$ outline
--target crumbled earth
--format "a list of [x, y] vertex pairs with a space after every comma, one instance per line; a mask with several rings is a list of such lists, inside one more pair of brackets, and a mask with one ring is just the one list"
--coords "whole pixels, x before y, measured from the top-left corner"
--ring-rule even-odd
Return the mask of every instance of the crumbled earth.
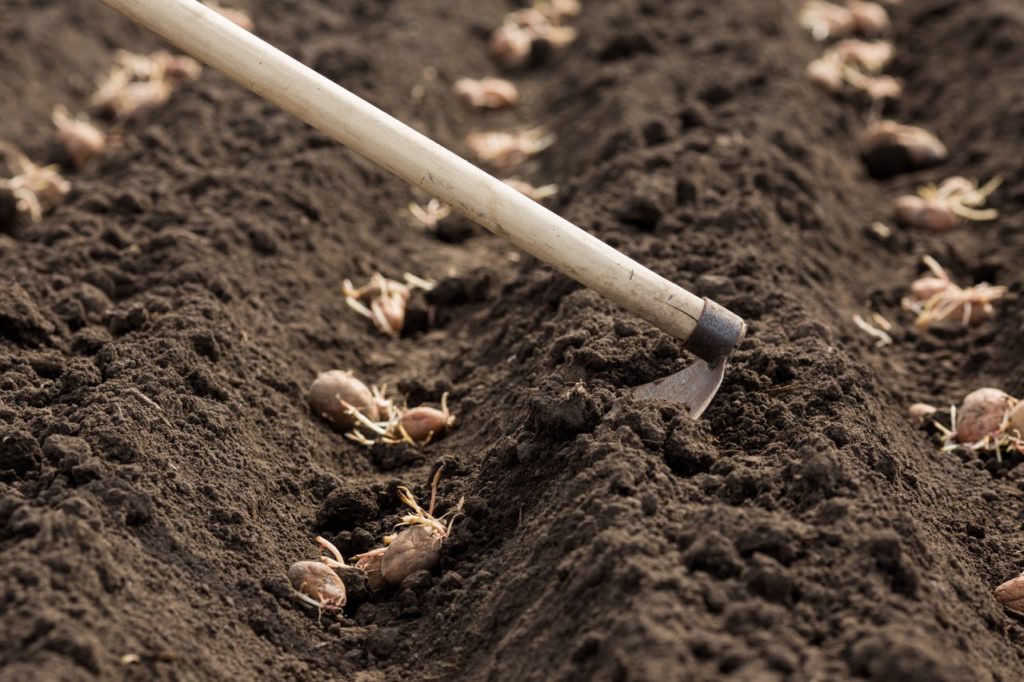
[[[1024, 627], [995, 604], [990, 589], [1024, 569], [1022, 458], [946, 454], [904, 415], [912, 401], [950, 404], [984, 384], [1024, 396], [1024, 160], [1024, 10], [1009, 0], [909, 0], [892, 8], [898, 55], [891, 72], [906, 81], [906, 96], [890, 115], [937, 132], [952, 152], [942, 166], [880, 182], [868, 177], [855, 145], [868, 113], [815, 90], [802, 71], [821, 49], [796, 23], [796, 0], [585, 0], [576, 43], [511, 76], [523, 91], [523, 107], [485, 115], [460, 108], [449, 91], [454, 79], [498, 73], [486, 50], [487, 34], [515, 4], [501, 0], [238, 0], [254, 15], [260, 36], [460, 153], [467, 131], [543, 124], [559, 139], [518, 175], [561, 188], [551, 208], [668, 277], [731, 308], [750, 323], [717, 398], [701, 422], [688, 421], [679, 406], [632, 399], [629, 388], [685, 366], [682, 345], [460, 218], [436, 235], [410, 225], [402, 207], [424, 196], [210, 70], [151, 114], [123, 126], [118, 147], [78, 174], [68, 201], [36, 224], [13, 220], [9, 195], [0, 200], [0, 679], [701, 680], [1012, 680], [1024, 678]], [[163, 44], [93, 1], [0, 0], [0, 135], [39, 160], [60, 160], [47, 116], [58, 102], [81, 111], [116, 47], [150, 52]], [[375, 595], [351, 573], [345, 615], [320, 614], [292, 597], [284, 574], [292, 561], [315, 558], [318, 532], [350, 556], [375, 546], [400, 518], [397, 485], [410, 485], [423, 502], [441, 465], [439, 513], [465, 502], [437, 571], [414, 573], [395, 589]], [[305, 392], [316, 373], [334, 367], [392, 387], [414, 404], [449, 397], [458, 428], [425, 448], [356, 446], [307, 413]], [[899, 228], [882, 240], [868, 226], [888, 217], [893, 196], [953, 174], [1005, 180], [990, 202], [1002, 217], [937, 236]], [[899, 301], [928, 253], [960, 280], [1009, 286], [995, 318], [971, 330], [916, 331]], [[344, 305], [340, 282], [378, 271], [397, 278], [405, 271], [440, 281], [439, 289], [418, 300], [411, 333], [389, 340]], [[876, 310], [894, 323], [893, 344], [881, 349], [850, 320]]]

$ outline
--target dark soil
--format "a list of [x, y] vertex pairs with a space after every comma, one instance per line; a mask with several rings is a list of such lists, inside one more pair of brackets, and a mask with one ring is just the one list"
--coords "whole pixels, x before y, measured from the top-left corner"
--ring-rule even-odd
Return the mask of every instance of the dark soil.
[[[1022, 466], [943, 452], [904, 416], [911, 401], [951, 404], [983, 384], [1024, 395], [1024, 160], [1024, 8], [1013, 0], [909, 0], [894, 9], [897, 74], [908, 90], [893, 117], [935, 130], [952, 151], [941, 167], [880, 182], [868, 178], [855, 146], [866, 113], [814, 90], [802, 70], [820, 49], [796, 23], [796, 0], [586, 0], [577, 44], [516, 75], [525, 103], [517, 111], [485, 116], [460, 109], [449, 92], [455, 78], [493, 74], [485, 37], [514, 3], [501, 0], [249, 0], [260, 35], [457, 151], [470, 129], [545, 124], [559, 141], [520, 175], [562, 188], [553, 208], [666, 276], [735, 310], [751, 327], [705, 420], [693, 424], [675, 406], [632, 400], [629, 388], [684, 366], [681, 345], [486, 233], [456, 221], [442, 239], [409, 226], [400, 209], [416, 195], [403, 184], [209, 70], [161, 109], [125, 128], [122, 146], [77, 175], [71, 199], [36, 225], [3, 221], [0, 248], [0, 675], [5, 679], [700, 680], [1015, 680], [1024, 678], [1024, 628], [995, 604], [989, 590], [1024, 567]], [[148, 52], [161, 42], [91, 1], [0, 0], [0, 135], [40, 159], [55, 158], [48, 111], [59, 102], [79, 111], [118, 47]], [[349, 555], [371, 548], [399, 517], [396, 484], [409, 484], [421, 499], [442, 464], [441, 512], [466, 499], [440, 567], [376, 597], [354, 582], [345, 616], [319, 615], [290, 596], [284, 573], [293, 561], [316, 557], [313, 535], [323, 533]], [[304, 396], [315, 373], [332, 367], [393, 386], [415, 403], [450, 393], [459, 428], [423, 449], [355, 446], [309, 415]], [[868, 231], [897, 193], [953, 174], [1006, 180], [993, 199], [1001, 220], [935, 236], [899, 229], [882, 241]], [[898, 301], [928, 252], [962, 282], [985, 280], [1010, 287], [996, 318], [971, 331], [916, 332]], [[387, 340], [344, 306], [341, 279], [363, 279], [376, 269], [394, 277], [407, 270], [443, 282], [429, 300], [440, 312], [431, 330]], [[850, 320], [875, 309], [897, 323], [894, 345], [879, 350]]]

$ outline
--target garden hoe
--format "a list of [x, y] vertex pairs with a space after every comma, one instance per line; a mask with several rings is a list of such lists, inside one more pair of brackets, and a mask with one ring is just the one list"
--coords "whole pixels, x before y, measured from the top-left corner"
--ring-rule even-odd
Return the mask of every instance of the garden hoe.
[[721, 384], [728, 355], [743, 336], [746, 326], [739, 317], [707, 298], [700, 298], [662, 277], [402, 123], [226, 19], [197, 0], [102, 0], [105, 4], [308, 123], [373, 162], [412, 183], [513, 244], [655, 325], [664, 332], [685, 341], [685, 348], [701, 359], [677, 373], [636, 388], [636, 395], [683, 403], [692, 419], [700, 418]]

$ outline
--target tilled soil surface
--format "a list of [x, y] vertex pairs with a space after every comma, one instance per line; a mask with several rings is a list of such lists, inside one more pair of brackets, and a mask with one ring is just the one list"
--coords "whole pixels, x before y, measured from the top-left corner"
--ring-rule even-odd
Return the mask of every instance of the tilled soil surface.
[[[551, 207], [652, 268], [743, 315], [751, 327], [705, 420], [690, 423], [676, 406], [635, 400], [628, 388], [684, 366], [680, 344], [479, 229], [454, 220], [439, 237], [409, 225], [403, 210], [414, 191], [210, 70], [155, 112], [125, 127], [121, 145], [79, 174], [69, 201], [34, 225], [0, 217], [0, 678], [12, 680], [147, 679], [560, 680], [1015, 680], [1024, 678], [1024, 628], [995, 604], [990, 589], [1024, 568], [1020, 457], [963, 457], [944, 452], [904, 416], [911, 401], [951, 404], [983, 384], [1024, 395], [1024, 274], [1024, 8], [1013, 0], [908, 0], [893, 9], [897, 74], [908, 92], [891, 116], [934, 130], [952, 150], [942, 167], [881, 182], [868, 178], [855, 147], [867, 113], [812, 88], [803, 68], [821, 49], [796, 23], [797, 1], [591, 0], [573, 22], [580, 40], [532, 69], [513, 73], [525, 100], [519, 109], [490, 116], [461, 109], [449, 91], [455, 78], [496, 73], [485, 39], [514, 3], [497, 0], [249, 0], [261, 36], [460, 153], [469, 130], [546, 124], [559, 140], [519, 175], [562, 189]], [[116, 48], [151, 51], [161, 42], [91, 1], [0, 0], [0, 135], [38, 159], [57, 159], [48, 112], [58, 102], [80, 111]], [[292, 597], [284, 575], [292, 561], [315, 558], [318, 532], [335, 541], [347, 557], [370, 548], [399, 520], [396, 485], [409, 484], [422, 500], [441, 464], [440, 512], [466, 500], [438, 569], [376, 596], [354, 587], [344, 616], [318, 613]], [[424, 449], [356, 446], [309, 415], [304, 394], [317, 371], [350, 368], [370, 383], [386, 382], [413, 404], [449, 396], [459, 427]], [[899, 228], [885, 241], [871, 234], [895, 195], [953, 174], [1005, 180], [991, 200], [1001, 219], [934, 236]], [[917, 332], [898, 303], [928, 253], [960, 280], [1008, 285], [995, 318], [970, 331]], [[441, 282], [428, 297], [414, 299], [413, 320], [436, 308], [434, 324], [392, 341], [347, 308], [340, 294], [342, 278], [364, 279], [376, 269], [394, 278], [407, 271]], [[895, 323], [894, 344], [880, 349], [850, 319], [879, 310]]]

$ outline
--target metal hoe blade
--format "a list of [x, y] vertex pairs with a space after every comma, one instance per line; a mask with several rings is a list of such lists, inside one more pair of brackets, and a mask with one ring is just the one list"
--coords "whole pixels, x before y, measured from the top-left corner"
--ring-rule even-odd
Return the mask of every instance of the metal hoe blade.
[[727, 356], [722, 356], [712, 363], [697, 359], [690, 365], [681, 371], [635, 388], [634, 392], [639, 398], [659, 399], [681, 403], [686, 407], [689, 417], [695, 420], [700, 418], [716, 394], [722, 382], [727, 362]]

